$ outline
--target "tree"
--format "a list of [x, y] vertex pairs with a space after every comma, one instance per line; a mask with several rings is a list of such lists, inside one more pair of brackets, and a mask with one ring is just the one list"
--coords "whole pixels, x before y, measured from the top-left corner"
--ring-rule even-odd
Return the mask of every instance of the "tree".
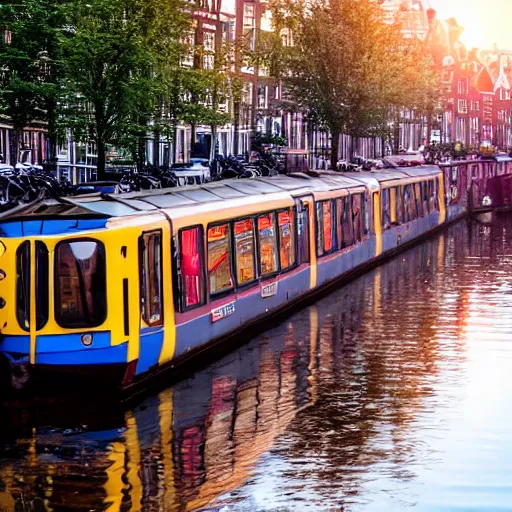
[[4, 37], [0, 42], [0, 111], [10, 119], [13, 125], [11, 162], [12, 166], [17, 162], [21, 137], [24, 128], [36, 121], [47, 123], [49, 136], [55, 147], [56, 127], [56, 98], [58, 90], [58, 81], [61, 75], [57, 60], [58, 48], [58, 34], [61, 24], [61, 18], [57, 3], [53, 0], [22, 0], [14, 2], [7, 2], [0, 5], [0, 27], [10, 37]]
[[107, 144], [119, 143], [130, 149], [136, 159], [141, 160], [141, 140], [145, 140], [149, 121], [158, 114], [161, 104], [161, 89], [158, 79], [166, 73], [167, 59], [178, 50], [180, 37], [190, 21], [187, 5], [183, 0], [170, 0], [164, 3], [157, 0], [73, 0], [64, 7], [68, 27], [61, 42], [63, 63], [67, 78], [67, 98], [66, 102], [73, 114], [68, 111], [65, 116], [70, 126], [80, 129], [84, 136], [95, 141], [98, 155], [98, 176], [100, 180], [104, 175]]
[[328, 128], [332, 137], [331, 166], [335, 168], [338, 156], [340, 134], [345, 133], [354, 137], [381, 136], [387, 135], [390, 110], [408, 107], [422, 79], [421, 63], [414, 61], [421, 54], [416, 50], [416, 41], [404, 39], [399, 23], [386, 23], [381, 9], [371, 0], [273, 0], [271, 4], [276, 31], [281, 36], [284, 32], [294, 43], [288, 46], [281, 46], [276, 54], [281, 56], [275, 70], [282, 80], [289, 99], [301, 110], [307, 112], [310, 118], [315, 120], [317, 126]]

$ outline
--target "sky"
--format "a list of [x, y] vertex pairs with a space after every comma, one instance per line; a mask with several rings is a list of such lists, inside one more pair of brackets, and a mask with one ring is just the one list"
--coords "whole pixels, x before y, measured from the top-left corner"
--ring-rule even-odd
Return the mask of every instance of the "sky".
[[425, 5], [430, 4], [438, 13], [441, 18], [455, 17], [459, 24], [465, 27], [465, 32], [460, 39], [469, 47], [491, 48], [494, 43], [501, 49], [507, 49], [512, 50], [512, 0], [426, 0]]

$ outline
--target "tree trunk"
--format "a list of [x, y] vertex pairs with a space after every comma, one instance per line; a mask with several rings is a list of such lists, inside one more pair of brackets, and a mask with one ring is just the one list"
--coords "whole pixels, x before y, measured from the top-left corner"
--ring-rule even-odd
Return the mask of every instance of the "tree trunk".
[[177, 125], [175, 124], [173, 125], [172, 144], [172, 151], [171, 164], [175, 164], [176, 163], [177, 151]]
[[157, 130], [154, 131], [153, 148], [153, 165], [158, 168], [160, 165], [160, 132]]
[[101, 181], [105, 180], [105, 175], [106, 153], [106, 145], [104, 139], [103, 134], [97, 136], [96, 145], [97, 143], [97, 153], [98, 157], [97, 166], [97, 180]]
[[399, 155], [400, 145], [400, 118], [398, 114], [395, 118], [394, 128], [393, 147], [394, 145], [393, 151], [395, 155]]
[[55, 101], [51, 100], [47, 100], [48, 122], [48, 152], [46, 156], [47, 161], [50, 161], [58, 155], [56, 155], [57, 149], [57, 129], [56, 124], [57, 118], [56, 109], [57, 105]]
[[145, 137], [143, 136], [139, 136], [137, 142], [137, 157], [136, 161], [137, 171], [141, 172], [143, 167], [145, 163]]
[[196, 127], [195, 123], [191, 123], [191, 135], [190, 148], [190, 152], [189, 159], [195, 156], [196, 143], [195, 138], [196, 140]]
[[18, 162], [19, 155], [20, 141], [22, 130], [16, 127], [14, 127], [12, 131], [12, 139], [11, 148], [10, 161], [10, 165], [14, 167]]
[[336, 171], [337, 167], [339, 148], [340, 130], [337, 128], [331, 128], [331, 134], [332, 138], [331, 151], [330, 168]]
[[212, 162], [215, 157], [216, 153], [217, 137], [217, 128], [214, 124], [211, 127], [211, 144], [210, 153], [209, 157]]
[[239, 120], [240, 114], [240, 102], [235, 100], [234, 105], [234, 119], [233, 128], [234, 126], [233, 135], [233, 153], [236, 157], [239, 153], [239, 130], [240, 118]]
[[432, 114], [428, 112], [427, 118], [426, 135], [426, 139], [424, 145], [428, 147], [431, 143], [432, 122]]

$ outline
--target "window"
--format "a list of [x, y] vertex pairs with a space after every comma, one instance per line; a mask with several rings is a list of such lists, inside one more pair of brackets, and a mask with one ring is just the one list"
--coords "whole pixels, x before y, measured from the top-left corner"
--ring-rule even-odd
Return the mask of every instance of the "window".
[[426, 181], [421, 183], [422, 203], [424, 215], [428, 215], [432, 211], [430, 202], [431, 196], [431, 186], [432, 182], [430, 181]]
[[458, 94], [465, 94], [467, 91], [467, 79], [463, 79], [465, 80], [459, 80], [458, 83]]
[[46, 245], [42, 242], [36, 240], [35, 245], [36, 271], [36, 288], [35, 292], [36, 296], [36, 330], [41, 330], [48, 321], [49, 313], [49, 253]]
[[259, 252], [260, 256], [260, 274], [263, 276], [274, 273], [278, 270], [277, 255], [277, 242], [275, 220], [275, 213], [269, 213], [264, 215], [259, 215], [258, 220]]
[[333, 242], [332, 204], [331, 201], [323, 201], [323, 230], [324, 252], [327, 253], [332, 251], [334, 245]]
[[353, 224], [353, 228], [354, 238], [356, 242], [362, 240], [362, 227], [361, 204], [361, 194], [354, 194], [352, 197], [352, 204]]
[[310, 259], [309, 230], [309, 205], [300, 201], [297, 213], [297, 230], [298, 252], [298, 264], [300, 265], [305, 263], [309, 263]]
[[399, 187], [394, 187], [394, 193], [396, 197], [395, 207], [396, 209], [396, 219], [395, 221], [397, 225], [399, 225], [403, 224], [404, 220], [404, 216], [403, 197], [402, 187], [398, 186]]
[[370, 214], [367, 202], [367, 195], [365, 192], [363, 195], [362, 205], [363, 225], [363, 230], [364, 236], [368, 235], [370, 231]]
[[243, 28], [245, 29], [254, 27], [254, 5], [249, 3], [244, 3], [243, 20]]
[[467, 100], [465, 99], [459, 99], [458, 102], [458, 112], [464, 114], [468, 113], [467, 112]]
[[315, 206], [316, 206], [316, 211], [317, 245], [317, 255], [321, 257], [324, 253], [324, 240], [323, 217], [323, 206], [321, 202], [317, 202]]
[[353, 230], [352, 217], [352, 204], [350, 196], [346, 196], [343, 200], [342, 228], [343, 236], [341, 248], [345, 248], [350, 246], [354, 244]]
[[26, 331], [29, 331], [30, 327], [30, 306], [31, 302], [30, 297], [30, 241], [26, 241], [21, 244], [17, 250], [16, 257], [17, 264], [16, 267], [17, 276], [16, 283], [16, 293], [17, 301], [16, 314], [20, 327]]
[[416, 219], [417, 214], [416, 211], [415, 199], [413, 186], [409, 184], [403, 187], [404, 192], [403, 193], [404, 217], [404, 222], [409, 222]]
[[141, 316], [142, 320], [149, 326], [156, 326], [164, 324], [162, 316], [163, 310], [162, 277], [162, 253], [161, 232], [153, 232], [151, 233], [144, 233], [139, 240], [140, 297]]
[[203, 237], [202, 228], [198, 227], [180, 230], [180, 262], [179, 266], [180, 276], [180, 284], [182, 305], [182, 309], [185, 309], [203, 304], [204, 302], [204, 289], [202, 267], [203, 269], [202, 252], [202, 241]]
[[419, 182], [414, 184], [414, 191], [415, 203], [417, 215], [418, 217], [422, 217], [424, 216], [423, 205], [423, 200], [422, 196], [421, 183], [420, 184]]
[[106, 298], [106, 262], [105, 249], [102, 242], [91, 239], [80, 239], [61, 242], [56, 246], [55, 273], [55, 315], [57, 323], [62, 327], [68, 328], [89, 327], [99, 326], [105, 321], [107, 309]]
[[241, 285], [252, 281], [256, 278], [255, 267], [254, 240], [254, 223], [253, 218], [234, 222], [235, 238], [236, 264], [237, 283]]
[[471, 101], [471, 110], [474, 111], [479, 111], [480, 109], [480, 102], [478, 101]]
[[391, 196], [390, 189], [383, 189], [381, 197], [382, 197], [382, 226], [383, 230], [390, 229], [392, 221], [391, 216]]
[[231, 231], [229, 223], [224, 225], [213, 226], [208, 229], [208, 270], [210, 286], [210, 295], [212, 296], [223, 292], [232, 289], [234, 285], [231, 264], [231, 248], [230, 235]]
[[279, 239], [280, 249], [280, 269], [285, 270], [293, 266], [295, 263], [294, 216], [294, 212], [291, 208], [287, 210], [279, 212], [278, 215]]
[[333, 232], [333, 208], [332, 203], [329, 199], [328, 201], [323, 201], [316, 203], [317, 219], [317, 254], [320, 256], [332, 251], [334, 247]]

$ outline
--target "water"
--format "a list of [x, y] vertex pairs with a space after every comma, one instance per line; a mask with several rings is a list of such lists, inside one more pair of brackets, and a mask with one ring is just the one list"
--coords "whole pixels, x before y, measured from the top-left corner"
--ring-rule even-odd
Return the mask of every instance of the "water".
[[460, 223], [286, 320], [209, 367], [127, 411], [111, 407], [104, 409], [72, 400], [47, 403], [28, 409], [21, 404], [0, 414], [0, 510], [161, 511], [395, 511], [415, 509], [421, 511], [512, 510], [512, 407], [512, 217], [488, 225]]

